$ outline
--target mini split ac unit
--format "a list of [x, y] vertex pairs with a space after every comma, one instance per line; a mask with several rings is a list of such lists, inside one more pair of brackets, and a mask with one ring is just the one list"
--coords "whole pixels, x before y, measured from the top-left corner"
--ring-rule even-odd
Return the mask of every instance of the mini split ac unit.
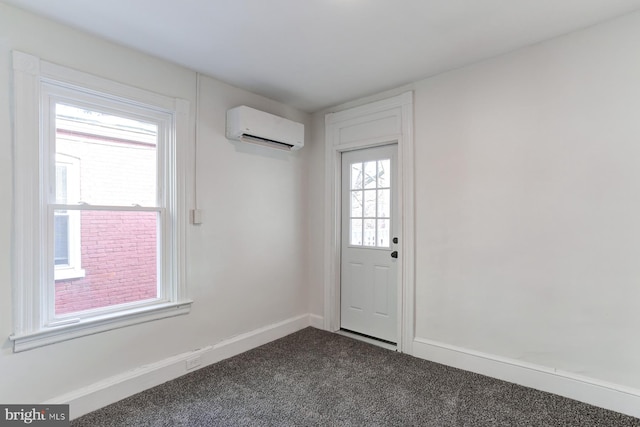
[[229, 139], [252, 143], [285, 150], [298, 150], [304, 146], [304, 125], [281, 117], [264, 112], [245, 106], [238, 106], [227, 111], [226, 120], [226, 137]]

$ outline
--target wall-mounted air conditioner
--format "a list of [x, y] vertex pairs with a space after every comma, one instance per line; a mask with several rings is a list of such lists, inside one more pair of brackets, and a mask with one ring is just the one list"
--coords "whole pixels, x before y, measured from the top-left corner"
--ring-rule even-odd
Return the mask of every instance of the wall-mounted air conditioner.
[[245, 106], [238, 106], [227, 111], [226, 120], [226, 137], [229, 139], [253, 143], [286, 150], [298, 150], [304, 146], [304, 125], [281, 117], [264, 112]]

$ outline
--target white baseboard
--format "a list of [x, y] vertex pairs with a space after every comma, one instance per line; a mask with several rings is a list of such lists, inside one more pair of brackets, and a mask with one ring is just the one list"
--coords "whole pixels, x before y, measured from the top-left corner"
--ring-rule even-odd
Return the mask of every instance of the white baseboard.
[[74, 419], [93, 411], [145, 390], [181, 376], [196, 369], [186, 370], [186, 361], [196, 357], [200, 357], [200, 364], [197, 369], [204, 367], [283, 337], [316, 323], [318, 319], [312, 319], [312, 315], [307, 314], [292, 318], [230, 338], [214, 345], [181, 354], [147, 365], [135, 369], [49, 400], [44, 404], [70, 404], [70, 418]]
[[475, 351], [421, 338], [415, 338], [413, 344], [413, 356], [450, 366], [496, 378], [528, 387], [548, 392], [621, 413], [640, 418], [640, 390], [635, 389], [599, 380], [520, 361]]
[[318, 315], [312, 314], [309, 315], [310, 321], [310, 326], [311, 326], [318, 329], [324, 330], [324, 317]]

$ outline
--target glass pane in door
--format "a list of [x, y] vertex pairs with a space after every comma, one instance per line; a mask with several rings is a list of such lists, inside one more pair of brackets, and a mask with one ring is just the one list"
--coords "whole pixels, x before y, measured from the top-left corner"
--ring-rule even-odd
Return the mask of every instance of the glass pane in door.
[[371, 247], [390, 248], [390, 216], [391, 212], [390, 165], [390, 158], [381, 160], [350, 164], [351, 175], [350, 180], [350, 207], [349, 211], [350, 221], [350, 245]]

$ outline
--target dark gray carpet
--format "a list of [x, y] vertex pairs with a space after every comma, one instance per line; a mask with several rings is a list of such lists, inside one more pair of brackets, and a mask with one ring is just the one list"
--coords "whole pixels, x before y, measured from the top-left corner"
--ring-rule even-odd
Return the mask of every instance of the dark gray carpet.
[[284, 338], [171, 381], [84, 416], [72, 422], [73, 426], [379, 426], [640, 426], [640, 420], [561, 397], [397, 353], [345, 337], [311, 328], [307, 328]]

